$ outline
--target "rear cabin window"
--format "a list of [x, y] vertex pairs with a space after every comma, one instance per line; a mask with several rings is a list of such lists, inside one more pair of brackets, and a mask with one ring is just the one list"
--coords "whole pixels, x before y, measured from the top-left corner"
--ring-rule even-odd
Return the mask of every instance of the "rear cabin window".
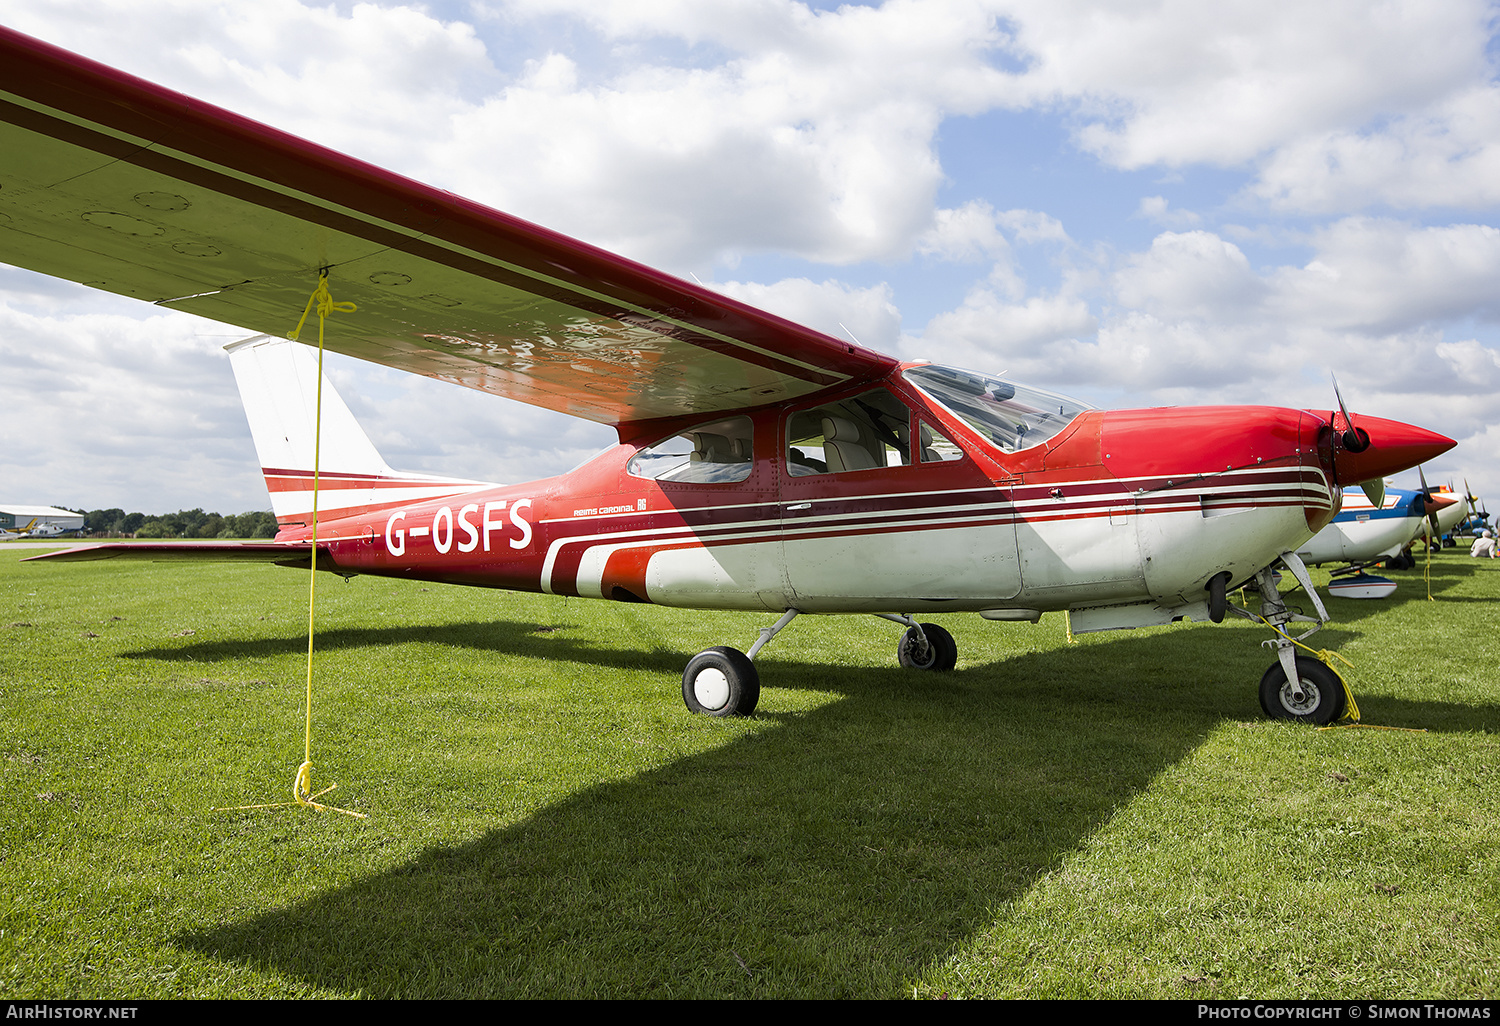
[[753, 460], [753, 438], [752, 423], [750, 417], [734, 417], [703, 424], [664, 440], [638, 452], [627, 464], [628, 474], [665, 483], [719, 484], [744, 481], [750, 476]]
[[886, 389], [877, 389], [847, 400], [793, 413], [788, 419], [787, 467], [791, 476], [847, 473], [886, 467], [909, 465], [913, 462], [911, 444], [911, 414], [907, 407]]

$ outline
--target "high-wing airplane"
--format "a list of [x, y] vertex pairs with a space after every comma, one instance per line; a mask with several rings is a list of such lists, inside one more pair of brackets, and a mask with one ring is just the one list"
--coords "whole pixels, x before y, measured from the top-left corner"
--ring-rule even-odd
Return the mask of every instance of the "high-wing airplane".
[[[1068, 611], [1075, 632], [1224, 618], [1231, 586], [1261, 581], [1264, 618], [1279, 629], [1296, 619], [1272, 586], [1271, 566], [1280, 560], [1312, 590], [1295, 549], [1336, 514], [1341, 486], [1382, 478], [1448, 450], [1451, 439], [1407, 424], [1345, 413], [1244, 406], [1111, 411], [985, 374], [892, 358], [805, 328], [641, 265], [325, 149], [6, 30], [0, 36], [0, 260], [281, 337], [296, 323], [320, 277], [354, 310], [333, 314], [328, 349], [615, 426], [620, 443], [564, 476], [508, 487], [392, 472], [337, 401], [325, 407], [314, 546], [313, 402], [319, 378], [306, 349], [280, 341], [247, 340], [231, 352], [281, 529], [274, 543], [203, 546], [95, 546], [46, 558], [226, 558], [612, 600], [780, 613], [747, 653], [718, 646], [689, 661], [681, 690], [690, 710], [719, 715], [751, 713], [760, 695], [754, 656], [800, 613], [870, 613], [902, 624], [898, 661], [915, 669], [952, 670], [958, 655], [952, 635], [912, 614], [974, 611], [991, 620], [1036, 622], [1044, 611]], [[1342, 713], [1345, 695], [1333, 672], [1277, 636], [1277, 659], [1261, 682], [1262, 704], [1271, 715], [1327, 722]]]
[[1364, 568], [1381, 561], [1398, 557], [1427, 524], [1429, 515], [1441, 516], [1457, 504], [1451, 499], [1420, 491], [1385, 488], [1380, 507], [1375, 507], [1362, 488], [1344, 488], [1341, 508], [1332, 521], [1295, 551], [1305, 564], [1341, 563], [1345, 565], [1334, 571], [1330, 591], [1343, 597], [1382, 598], [1392, 594], [1397, 586], [1391, 580], [1363, 573]]

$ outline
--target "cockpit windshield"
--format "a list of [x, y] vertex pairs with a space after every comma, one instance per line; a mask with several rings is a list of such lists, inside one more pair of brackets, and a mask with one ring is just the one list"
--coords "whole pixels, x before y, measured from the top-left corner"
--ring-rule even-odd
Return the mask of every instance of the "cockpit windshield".
[[1079, 400], [1013, 383], [991, 376], [944, 366], [928, 364], [907, 369], [904, 373], [906, 380], [963, 420], [981, 436], [1006, 453], [1012, 453], [1041, 444], [1059, 433], [1081, 413], [1095, 408]]

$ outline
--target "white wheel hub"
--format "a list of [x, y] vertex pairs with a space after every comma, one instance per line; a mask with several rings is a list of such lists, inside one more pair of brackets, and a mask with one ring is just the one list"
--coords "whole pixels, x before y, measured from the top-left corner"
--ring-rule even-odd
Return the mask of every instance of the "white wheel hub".
[[1315, 684], [1305, 678], [1300, 680], [1298, 686], [1294, 689], [1289, 682], [1282, 686], [1281, 695], [1283, 707], [1293, 714], [1305, 715], [1318, 705], [1320, 696], [1319, 690]]
[[710, 710], [720, 709], [729, 701], [730, 691], [729, 681], [724, 672], [714, 667], [706, 667], [695, 676], [692, 687], [695, 699], [704, 708]]

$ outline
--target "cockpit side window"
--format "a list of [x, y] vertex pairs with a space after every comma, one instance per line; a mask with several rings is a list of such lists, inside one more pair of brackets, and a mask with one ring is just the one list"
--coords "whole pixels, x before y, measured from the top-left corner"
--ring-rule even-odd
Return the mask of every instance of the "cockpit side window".
[[963, 460], [963, 452], [958, 446], [925, 421], [918, 421], [918, 436], [920, 440], [919, 457], [922, 464]]
[[753, 429], [750, 417], [733, 417], [700, 425], [641, 450], [627, 463], [627, 472], [634, 476], [666, 483], [720, 484], [744, 481], [750, 476], [753, 462]]
[[829, 473], [844, 473], [911, 464], [911, 414], [907, 407], [886, 389], [876, 389], [851, 399], [792, 413], [787, 421], [788, 441], [787, 464], [790, 476], [807, 476]]

